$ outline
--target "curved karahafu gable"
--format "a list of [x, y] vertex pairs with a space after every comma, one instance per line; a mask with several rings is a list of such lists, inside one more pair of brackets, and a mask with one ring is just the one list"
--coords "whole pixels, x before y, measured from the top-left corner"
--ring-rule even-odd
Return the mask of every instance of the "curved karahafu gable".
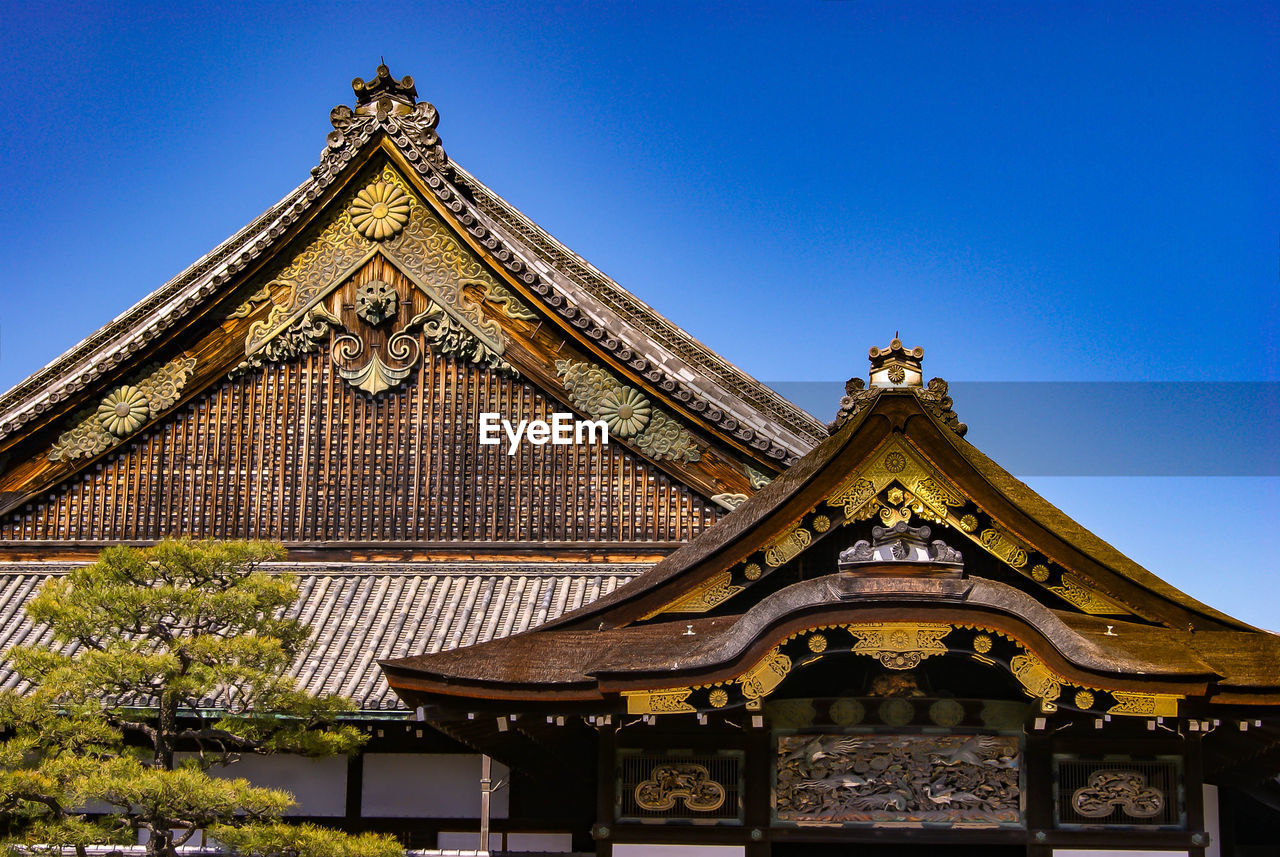
[[532, 633], [466, 651], [383, 663], [392, 686], [417, 704], [510, 706], [535, 702], [545, 694], [602, 710], [654, 714], [756, 707], [790, 675], [837, 656], [867, 656], [889, 670], [911, 669], [931, 657], [963, 657], [1003, 671], [1047, 711], [1062, 708], [1097, 714], [1165, 716], [1210, 702], [1280, 704], [1280, 640], [1201, 604], [1150, 574], [1066, 517], [968, 444], [942, 381], [921, 382], [919, 349], [907, 352], [896, 339], [888, 350], [872, 349], [871, 385], [852, 381], [828, 439], [714, 527], [627, 586]]
[[699, 614], [718, 609], [741, 610], [749, 606], [751, 590], [766, 585], [781, 568], [801, 556], [848, 537], [849, 527], [863, 522], [927, 524], [951, 549], [982, 554], [994, 560], [1004, 572], [1063, 609], [1095, 616], [1123, 618], [1181, 630], [1254, 629], [1187, 596], [1132, 561], [1070, 519], [963, 439], [943, 382], [936, 379], [927, 387], [863, 385], [856, 379], [827, 440], [702, 537], [665, 560], [630, 587], [592, 605], [589, 611], [560, 619], [560, 627], [613, 627], [665, 616]]
[[328, 142], [311, 178], [208, 256], [0, 398], [0, 513], [16, 508], [152, 426], [227, 374], [295, 358], [324, 344], [342, 355], [337, 370], [353, 386], [374, 397], [403, 384], [425, 349], [504, 376], [527, 378], [586, 418], [613, 420], [620, 443], [726, 509], [733, 507], [819, 439], [820, 423], [715, 355], [544, 233], [446, 156], [436, 132], [437, 111], [418, 99], [411, 78], [394, 79], [383, 65], [374, 80], [357, 82], [355, 107], [335, 107]]

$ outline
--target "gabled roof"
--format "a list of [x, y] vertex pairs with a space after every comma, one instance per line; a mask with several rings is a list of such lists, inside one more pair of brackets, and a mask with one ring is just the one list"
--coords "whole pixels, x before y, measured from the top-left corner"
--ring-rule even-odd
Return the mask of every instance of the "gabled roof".
[[[1173, 713], [1182, 700], [1280, 705], [1280, 639], [1203, 605], [1137, 565], [1045, 501], [965, 441], [943, 382], [880, 381], [873, 348], [872, 387], [853, 381], [829, 438], [722, 521], [623, 588], [533, 632], [461, 652], [383, 662], [392, 686], [408, 699], [441, 707], [527, 705], [546, 695], [609, 711], [625, 704], [632, 712], [697, 711], [750, 703], [772, 691], [794, 666], [844, 651], [877, 656], [891, 669], [937, 654], [962, 654], [1003, 667], [1044, 703], [1106, 713]], [[896, 340], [883, 354], [904, 351]]]
[[[311, 226], [336, 197], [379, 153], [408, 177], [462, 243], [479, 256], [518, 301], [532, 305], [538, 317], [558, 327], [622, 378], [734, 449], [762, 469], [762, 480], [799, 457], [822, 436], [821, 423], [716, 355], [563, 246], [447, 157], [435, 131], [438, 115], [429, 103], [418, 101], [411, 78], [394, 79], [382, 65], [373, 80], [356, 85], [357, 106], [335, 108], [330, 117], [334, 128], [313, 175], [260, 217], [149, 296], [0, 397], [0, 478], [4, 453], [30, 433], [63, 425], [73, 411], [122, 381], [130, 370], [169, 348], [187, 327], [210, 324], [248, 298], [252, 277]], [[25, 487], [0, 484], [0, 512], [31, 495]], [[744, 486], [736, 485], [730, 493], [736, 498]], [[196, 392], [191, 388], [172, 405]]]

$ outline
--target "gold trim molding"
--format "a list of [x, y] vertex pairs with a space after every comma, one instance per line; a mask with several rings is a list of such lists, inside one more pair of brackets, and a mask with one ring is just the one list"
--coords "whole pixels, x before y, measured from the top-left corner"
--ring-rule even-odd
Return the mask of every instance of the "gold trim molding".
[[[1177, 716], [1181, 695], [1112, 690], [1098, 684], [1081, 684], [1056, 674], [1027, 644], [1003, 631], [982, 625], [937, 623], [871, 622], [814, 626], [794, 632], [739, 675], [706, 685], [622, 692], [630, 715], [697, 713], [698, 709], [689, 701], [696, 689], [711, 687], [706, 702], [714, 709], [722, 708], [730, 702], [727, 689], [736, 684], [748, 708], [756, 711], [762, 699], [773, 693], [795, 667], [812, 663], [830, 652], [828, 636], [833, 629], [846, 630], [855, 640], [848, 652], [876, 658], [886, 668], [898, 670], [912, 669], [928, 657], [950, 654], [963, 657], [970, 647], [967, 642], [953, 652], [943, 640], [959, 628], [978, 632], [971, 647], [979, 651], [991, 651], [992, 636], [1012, 641], [1017, 651], [1008, 661], [1008, 669], [1029, 696], [1040, 700], [1042, 711], [1056, 711], [1061, 698], [1073, 699], [1079, 708], [1088, 709], [1095, 703], [1098, 692], [1109, 693], [1116, 703], [1104, 713], [1125, 716]], [[801, 638], [809, 654], [797, 664], [782, 648]], [[992, 667], [1001, 663], [970, 651], [968, 656]]]
[[[877, 515], [888, 526], [915, 513], [928, 520], [952, 527], [1012, 569], [1025, 576], [1087, 613], [1095, 615], [1129, 615], [1131, 611], [1092, 590], [1077, 576], [1064, 571], [1059, 586], [1048, 586], [1040, 564], [1028, 570], [1031, 548], [1001, 525], [993, 522], [980, 530], [973, 514], [959, 514], [969, 500], [902, 437], [894, 436], [885, 441], [869, 458], [867, 463], [850, 474], [824, 502], [827, 506], [842, 510], [846, 521], [860, 520]], [[890, 500], [903, 508], [886, 507], [879, 499], [879, 494], [896, 483], [907, 489], [900, 498]]]

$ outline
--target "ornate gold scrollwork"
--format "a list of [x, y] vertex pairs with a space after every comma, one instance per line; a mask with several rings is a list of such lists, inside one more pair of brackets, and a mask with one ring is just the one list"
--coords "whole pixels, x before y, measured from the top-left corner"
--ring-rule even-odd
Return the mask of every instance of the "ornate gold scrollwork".
[[947, 507], [961, 507], [965, 500], [957, 493], [950, 490], [937, 481], [931, 478], [918, 479], [912, 489], [914, 494], [919, 498], [927, 503], [935, 510], [945, 512]]
[[[812, 627], [794, 634], [737, 677], [719, 680], [708, 695], [708, 704], [716, 709], [726, 706], [731, 698], [723, 685], [738, 684], [749, 710], [759, 709], [762, 698], [774, 692], [795, 666], [791, 657], [781, 650], [791, 641], [802, 637], [807, 653], [801, 667], [829, 654], [832, 644], [830, 635], [833, 628], [844, 628], [855, 640], [849, 651], [877, 658], [883, 666], [893, 670], [910, 670], [929, 657], [949, 653], [944, 640], [956, 626], [939, 623], [884, 622]], [[1107, 714], [1135, 716], [1176, 716], [1180, 695], [1145, 693], [1074, 686], [1056, 674], [1036, 655], [1024, 648], [1009, 661], [1009, 670], [1030, 696], [1040, 699], [1045, 710], [1054, 710], [1066, 687], [1077, 708], [1090, 709], [1096, 701], [1095, 690], [1110, 693], [1116, 703]], [[630, 714], [692, 713], [698, 710], [688, 701], [694, 692], [691, 687], [622, 692]], [[997, 630], [981, 626], [964, 625], [979, 631], [971, 644], [977, 653], [993, 651], [993, 635], [1008, 636]], [[910, 673], [895, 672], [882, 675], [884, 686], [897, 688], [915, 684]], [[992, 667], [1000, 666], [996, 661], [978, 654], [968, 655]], [[832, 713], [834, 722], [843, 722]]]
[[[527, 311], [505, 291], [431, 210], [417, 200], [401, 175], [389, 166], [345, 207], [340, 208], [317, 238], [273, 279], [227, 318], [244, 317], [277, 286], [288, 287], [288, 297], [250, 327], [245, 340], [245, 360], [236, 371], [293, 358], [316, 348], [332, 326], [335, 337], [333, 357], [343, 351], [342, 376], [365, 391], [380, 391], [400, 383], [421, 355], [418, 339], [410, 333], [420, 327], [427, 345], [437, 352], [509, 374], [516, 372], [502, 357], [505, 345], [500, 325], [488, 319], [463, 291], [464, 284], [500, 294], [508, 315]], [[384, 357], [370, 351], [372, 359], [356, 367], [349, 364], [367, 350], [361, 335], [347, 328], [321, 303], [376, 254], [380, 254], [431, 300], [430, 308], [393, 332]], [[360, 319], [374, 328], [395, 315], [397, 307], [393, 288], [386, 283], [364, 284], [355, 304]]]
[[802, 527], [797, 527], [776, 540], [765, 549], [765, 561], [769, 566], [777, 568], [799, 555], [812, 541], [812, 534], [806, 529]]
[[985, 530], [979, 535], [979, 542], [990, 552], [1014, 568], [1020, 569], [1027, 564], [1027, 550], [1010, 535], [993, 527]]
[[696, 712], [695, 708], [686, 701], [692, 693], [692, 688], [668, 688], [648, 691], [626, 691], [622, 693], [627, 703], [627, 713], [632, 714], [663, 714]]
[[712, 577], [680, 599], [662, 608], [659, 612], [676, 613], [698, 613], [707, 612], [742, 591], [745, 587], [731, 583], [732, 575], [730, 571], [724, 571]]
[[1179, 696], [1164, 694], [1154, 694], [1124, 691], [1112, 691], [1112, 695], [1116, 701], [1116, 705], [1109, 709], [1108, 714], [1138, 716], [1177, 716]]
[[763, 659], [750, 669], [738, 680], [743, 694], [749, 700], [757, 700], [771, 693], [782, 681], [792, 668], [792, 660], [776, 647]]
[[954, 628], [948, 624], [891, 623], [872, 623], [846, 626], [856, 640], [852, 648], [853, 653], [876, 657], [882, 665], [890, 669], [901, 670], [914, 669], [924, 658], [947, 653], [947, 647], [942, 641]]
[[705, 766], [689, 763], [670, 763], [655, 766], [648, 779], [639, 783], [634, 790], [634, 798], [637, 806], [647, 811], [662, 812], [673, 809], [678, 799], [683, 801], [688, 809], [695, 812], [711, 812], [720, 808], [725, 801], [726, 791], [722, 785], [714, 780]]
[[1062, 686], [1058, 679], [1039, 658], [1029, 653], [1015, 655], [1010, 662], [1010, 670], [1030, 695], [1039, 698], [1047, 703], [1053, 703], [1061, 696]]
[[1049, 591], [1053, 592], [1083, 611], [1093, 615], [1112, 615], [1123, 614], [1128, 612], [1083, 586], [1073, 575], [1063, 573], [1061, 580], [1061, 585], [1048, 587]]
[[[967, 503], [962, 493], [899, 436], [885, 442], [868, 460], [866, 464], [852, 473], [824, 500], [827, 506], [842, 509], [846, 521], [861, 520], [878, 515], [884, 525], [891, 526], [900, 521], [910, 521], [914, 515], [949, 525], [971, 538], [991, 554], [1011, 567], [1027, 574], [1038, 583], [1045, 583], [1049, 577], [1047, 568], [1039, 562], [1030, 571], [1024, 571], [1029, 561], [1029, 549], [1001, 526], [992, 524], [980, 530], [979, 519], [972, 513], [956, 514]], [[1064, 578], [1062, 584], [1052, 590], [1085, 612], [1101, 615], [1126, 614], [1130, 611], [1097, 594], [1076, 578]], [[880, 496], [887, 489], [893, 493]]]
[[855, 519], [855, 515], [873, 499], [878, 490], [875, 485], [870, 479], [860, 476], [849, 480], [827, 499], [827, 504], [842, 508], [847, 519]]

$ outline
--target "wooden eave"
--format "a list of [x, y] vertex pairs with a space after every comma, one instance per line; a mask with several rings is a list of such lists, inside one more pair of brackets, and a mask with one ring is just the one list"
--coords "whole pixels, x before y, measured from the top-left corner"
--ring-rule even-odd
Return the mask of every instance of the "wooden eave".
[[[1120, 700], [1111, 711], [1136, 714], [1121, 698], [1140, 695], [1153, 713], [1202, 711], [1208, 705], [1273, 712], [1280, 701], [1280, 638], [1218, 613], [1162, 582], [1080, 527], [950, 431], [917, 394], [909, 390], [883, 390], [815, 450], [721, 522], [622, 589], [535, 631], [461, 651], [382, 662], [392, 688], [406, 697], [441, 709], [484, 703], [513, 710], [562, 698], [588, 701], [592, 682], [607, 712], [634, 697], [658, 700], [653, 712], [703, 710], [726, 701], [689, 705], [711, 687], [743, 686], [789, 642], [832, 628], [853, 629], [889, 625], [975, 630], [1012, 641], [1066, 685], [1074, 683], [1089, 712], [1095, 688]], [[865, 574], [831, 574], [794, 583], [772, 592], [733, 577], [737, 593], [720, 602], [738, 609], [713, 615], [669, 609], [805, 521], [839, 489], [845, 491], [886, 448], [926, 461], [941, 490], [962, 492], [961, 505], [981, 512], [1010, 537], [1045, 556], [1131, 612], [1126, 615], [1090, 615], [1080, 610], [1055, 609], [1028, 590], [981, 577], [938, 577], [890, 563]], [[972, 657], [984, 650], [948, 648], [949, 654]], [[826, 651], [827, 642], [795, 655]]]
[[[1269, 710], [1280, 704], [1280, 695], [1264, 682], [1248, 695], [1219, 685], [1230, 680], [1205, 661], [1205, 650], [1225, 651], [1238, 644], [1245, 632], [1176, 632], [1123, 622], [1117, 635], [1073, 624], [1071, 613], [1018, 615], [1016, 601], [1003, 605], [993, 603], [989, 593], [985, 603], [939, 602], [886, 598], [870, 603], [842, 601], [810, 604], [783, 612], [761, 626], [753, 626], [751, 614], [633, 626], [593, 632], [543, 629], [462, 650], [380, 662], [392, 688], [414, 705], [429, 705], [441, 711], [480, 706], [517, 711], [547, 704], [600, 702], [600, 713], [617, 709], [627, 694], [731, 684], [750, 672], [780, 644], [792, 638], [847, 624], [862, 626], [878, 623], [943, 623], [1008, 637], [1026, 648], [1058, 678], [1084, 687], [1229, 705], [1248, 703]], [[1280, 639], [1268, 638], [1270, 660], [1280, 656]], [[792, 586], [812, 589], [826, 582], [820, 578]], [[1267, 678], [1256, 674], [1236, 679], [1256, 683]], [[987, 582], [995, 594], [1007, 586]], [[767, 599], [786, 601], [783, 590]], [[733, 643], [734, 636], [747, 640], [744, 646]]]
[[[255, 277], [279, 255], [297, 251], [298, 243], [337, 195], [379, 155], [387, 157], [419, 192], [422, 200], [499, 277], [569, 340], [675, 412], [741, 461], [771, 475], [806, 449], [817, 421], [721, 360], [713, 375], [734, 375], [743, 389], [760, 391], [754, 400], [772, 405], [782, 401], [793, 428], [780, 427], [777, 407], [767, 414], [718, 387], [709, 399], [684, 378], [698, 378], [698, 371], [673, 358], [661, 342], [625, 342], [578, 306], [560, 278], [530, 251], [496, 235], [465, 198], [482, 186], [472, 178], [465, 192], [449, 181], [453, 166], [434, 167], [411, 139], [380, 127], [313, 171], [313, 176], [259, 218], [161, 288], [0, 397], [0, 515], [11, 510], [98, 460], [108, 452], [56, 466], [32, 466], [66, 423], [68, 417], [112, 387], [143, 362], [161, 358], [185, 345], [199, 365], [172, 409], [151, 416], [151, 424], [164, 418], [221, 377], [245, 355], [208, 340], [227, 312], [248, 296]], [[668, 461], [653, 461], [660, 468], [709, 496], [729, 490], [750, 494], [742, 467], [703, 478]], [[520, 366], [554, 395], [558, 385], [547, 383], [547, 366]], [[654, 314], [657, 321], [686, 337], [680, 330]], [[645, 333], [630, 325], [627, 335], [642, 337]], [[192, 346], [192, 333], [205, 339]]]

